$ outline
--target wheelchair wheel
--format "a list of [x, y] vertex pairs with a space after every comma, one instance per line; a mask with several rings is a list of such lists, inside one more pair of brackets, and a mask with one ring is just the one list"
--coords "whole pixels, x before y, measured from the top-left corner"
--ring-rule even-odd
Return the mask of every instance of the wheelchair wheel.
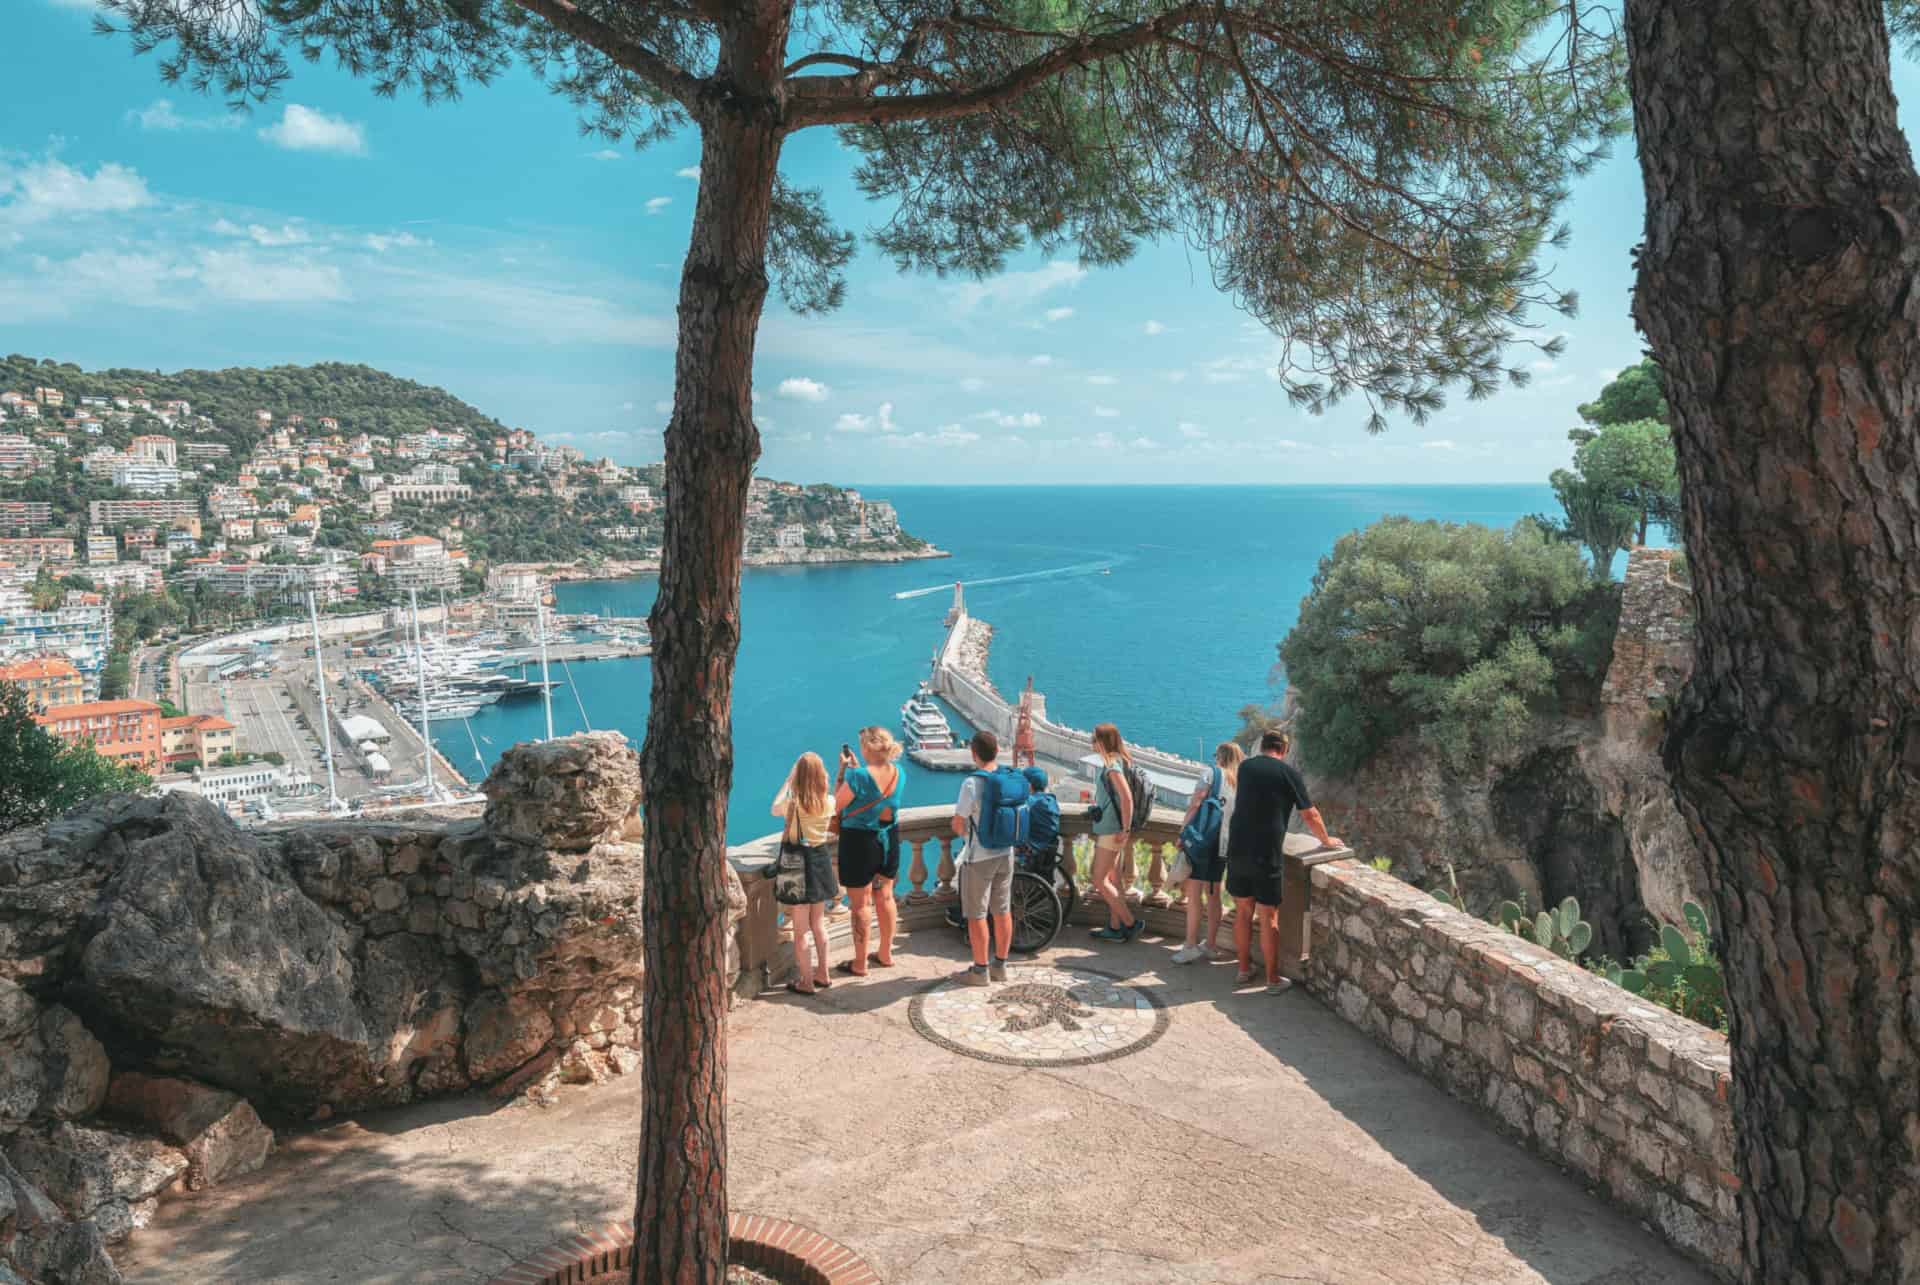
[[1032, 954], [1044, 949], [1054, 941], [1066, 919], [1059, 895], [1046, 879], [1027, 871], [1016, 871], [1012, 879], [1011, 902], [1013, 925], [1012, 949], [1023, 954]]

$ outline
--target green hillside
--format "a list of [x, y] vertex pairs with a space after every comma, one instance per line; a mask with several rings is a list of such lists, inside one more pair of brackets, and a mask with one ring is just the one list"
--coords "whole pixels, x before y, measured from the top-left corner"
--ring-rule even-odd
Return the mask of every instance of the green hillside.
[[224, 430], [241, 430], [252, 440], [256, 410], [271, 411], [277, 423], [290, 413], [304, 414], [310, 423], [323, 415], [339, 420], [342, 432], [392, 435], [423, 430], [430, 426], [474, 429], [503, 427], [495, 419], [440, 388], [421, 384], [367, 366], [344, 363], [168, 372], [121, 368], [89, 372], [74, 364], [11, 354], [0, 360], [0, 389], [26, 392], [38, 384], [62, 388], [72, 405], [81, 396], [127, 396], [136, 385], [152, 400], [185, 399]]

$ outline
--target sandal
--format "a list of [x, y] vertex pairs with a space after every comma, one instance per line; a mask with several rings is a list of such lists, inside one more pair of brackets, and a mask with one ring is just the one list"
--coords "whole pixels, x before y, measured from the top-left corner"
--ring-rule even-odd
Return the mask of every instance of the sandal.
[[834, 967], [834, 972], [851, 977], [866, 977], [866, 972], [855, 969], [851, 961], [842, 961]]
[[810, 987], [803, 988], [793, 981], [789, 981], [786, 985], [785, 989], [790, 992], [802, 995], [811, 996], [817, 994], [816, 990]]
[[826, 978], [816, 977], [813, 982], [815, 989], [820, 990], [832, 989], [833, 983], [830, 978]]
[[869, 967], [888, 968], [895, 967], [895, 962], [890, 960], [884, 960], [876, 953], [869, 953], [868, 959]]

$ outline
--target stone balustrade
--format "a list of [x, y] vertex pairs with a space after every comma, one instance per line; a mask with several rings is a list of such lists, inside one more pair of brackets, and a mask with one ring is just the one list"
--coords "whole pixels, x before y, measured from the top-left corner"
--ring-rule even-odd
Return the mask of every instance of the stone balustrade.
[[[899, 818], [903, 871], [895, 890], [902, 930], [939, 923], [958, 898], [955, 855], [964, 840], [952, 831], [953, 810], [949, 805], [903, 809]], [[737, 988], [747, 995], [783, 980], [791, 968], [790, 935], [772, 895], [771, 869], [781, 841], [777, 832], [729, 849], [728, 857], [746, 892], [748, 907], [739, 927]], [[1156, 806], [1122, 863], [1120, 881], [1135, 915], [1145, 919], [1153, 935], [1183, 935], [1186, 888], [1169, 884], [1175, 844], [1184, 819], [1181, 811]], [[1312, 838], [1289, 835], [1288, 901], [1281, 917], [1282, 968], [1290, 976], [1301, 977], [1306, 945], [1305, 893], [1310, 866], [1336, 856], [1318, 849]], [[1063, 804], [1061, 822], [1063, 866], [1080, 890], [1070, 923], [1099, 924], [1106, 922], [1105, 907], [1088, 885], [1091, 863], [1091, 819], [1088, 805]], [[836, 943], [848, 935], [850, 922], [845, 905], [837, 902], [829, 913], [830, 936]]]

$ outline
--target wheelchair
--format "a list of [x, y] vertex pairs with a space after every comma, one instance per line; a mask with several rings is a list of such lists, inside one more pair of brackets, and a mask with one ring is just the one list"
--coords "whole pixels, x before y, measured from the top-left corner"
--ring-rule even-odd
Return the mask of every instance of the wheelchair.
[[[1049, 850], [1016, 852], [1010, 895], [1013, 930], [1011, 949], [1016, 953], [1032, 955], [1050, 946], [1072, 914], [1078, 899], [1077, 887], [1058, 847]], [[965, 930], [965, 920], [959, 905], [949, 907], [945, 915], [950, 926]]]

